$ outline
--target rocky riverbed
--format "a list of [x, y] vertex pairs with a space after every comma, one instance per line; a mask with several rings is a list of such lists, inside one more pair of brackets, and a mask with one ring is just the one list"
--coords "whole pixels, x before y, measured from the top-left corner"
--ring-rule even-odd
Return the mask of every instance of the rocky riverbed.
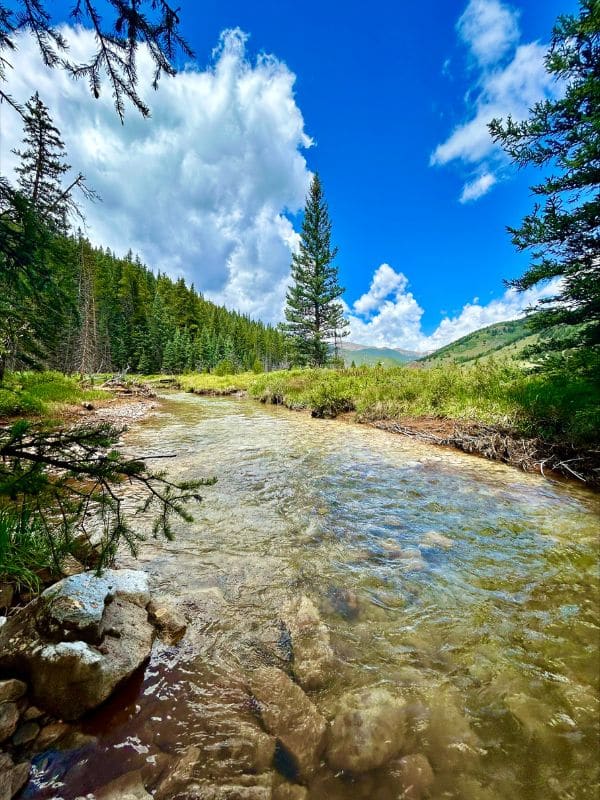
[[[340, 663], [331, 645], [330, 632], [310, 598], [302, 595], [292, 601], [275, 624], [281, 635], [270, 639], [268, 630], [255, 641], [263, 642], [245, 668], [219, 675], [216, 684], [222, 711], [210, 722], [209, 746], [190, 745], [177, 754], [157, 750], [142, 767], [127, 771], [104, 784], [98, 774], [85, 797], [99, 800], [196, 798], [237, 800], [304, 800], [313, 780], [326, 784], [342, 773], [351, 781], [384, 766], [398, 796], [420, 800], [435, 781], [429, 760], [406, 735], [409, 716], [415, 712], [402, 692], [375, 686], [343, 693], [329, 719], [321, 713], [316, 693], [328, 685]], [[0, 627], [0, 673], [25, 677], [0, 680], [0, 800], [12, 800], [28, 781], [32, 769], [57, 752], [66, 754], [65, 761], [87, 750], [95, 740], [74, 722], [103, 704], [149, 660], [155, 636], [166, 646], [181, 645], [188, 624], [183, 614], [161, 600], [152, 600], [146, 573], [128, 570], [107, 570], [101, 577], [87, 572], [61, 580], [15, 614]], [[81, 777], [81, 764], [76, 764], [73, 776], [67, 771], [59, 782], [67, 788]], [[155, 725], [155, 742], [160, 738], [160, 725]]]
[[[153, 540], [142, 516], [135, 519], [140, 531], [149, 533], [136, 560], [119, 555], [118, 567], [144, 573], [147, 590], [116, 593], [110, 573], [97, 584], [92, 619], [84, 624], [78, 613], [87, 604], [75, 593], [75, 606], [65, 592], [91, 578], [69, 579], [46, 596], [43, 616], [24, 609], [21, 618], [36, 644], [30, 652], [11, 629], [12, 655], [3, 678], [28, 679], [26, 698], [16, 701], [19, 718], [1, 746], [13, 764], [31, 764], [29, 779], [18, 800], [246, 798], [328, 800], [504, 800], [507, 796], [537, 800], [593, 800], [599, 780], [595, 755], [598, 725], [597, 668], [597, 497], [571, 486], [555, 485], [501, 465], [430, 448], [368, 428], [300, 417], [284, 409], [261, 407], [243, 399], [178, 396], [165, 400], [155, 414], [123, 438], [130, 451], [178, 453], [168, 471], [182, 481], [217, 474], [219, 483], [208, 488], [192, 522], [176, 524], [174, 541]], [[71, 711], [41, 708], [45, 684], [23, 668], [25, 655], [32, 665], [77, 652], [98, 675], [91, 687], [75, 694]], [[80, 667], [70, 666], [56, 676], [63, 705]], [[126, 677], [136, 660], [124, 645], [129, 637], [142, 664]], [[127, 665], [121, 681], [109, 677], [113, 663]]]

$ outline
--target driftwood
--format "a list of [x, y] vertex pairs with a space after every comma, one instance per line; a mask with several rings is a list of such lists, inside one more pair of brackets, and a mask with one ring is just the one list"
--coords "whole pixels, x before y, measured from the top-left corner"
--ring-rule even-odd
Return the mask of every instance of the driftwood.
[[125, 396], [151, 398], [157, 397], [155, 393], [147, 384], [141, 383], [137, 383], [133, 381], [126, 381], [123, 376], [119, 375], [111, 378], [104, 382], [99, 388], [113, 393], [120, 396]]
[[474, 423], [461, 425], [444, 420], [423, 420], [418, 419], [399, 422], [381, 420], [370, 423], [375, 427], [441, 446], [451, 447], [462, 451], [505, 463], [528, 472], [539, 472], [545, 476], [547, 472], [558, 473], [582, 482], [595, 489], [600, 489], [600, 450], [579, 448], [572, 444], [564, 442], [549, 442], [539, 438], [528, 438], [506, 429]]

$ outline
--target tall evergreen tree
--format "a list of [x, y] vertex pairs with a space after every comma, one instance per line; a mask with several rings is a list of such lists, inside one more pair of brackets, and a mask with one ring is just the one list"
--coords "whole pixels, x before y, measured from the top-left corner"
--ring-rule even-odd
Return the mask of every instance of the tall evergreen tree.
[[71, 213], [79, 211], [73, 197], [73, 190], [78, 186], [89, 198], [94, 194], [86, 188], [84, 176], [80, 173], [65, 186], [64, 178], [71, 168], [66, 161], [66, 150], [59, 131], [53, 123], [48, 110], [36, 92], [26, 104], [23, 117], [24, 133], [23, 143], [25, 149], [12, 151], [21, 159], [15, 170], [18, 175], [18, 187], [22, 194], [28, 199], [37, 215], [47, 225], [58, 232], [66, 232], [68, 225], [68, 218]]
[[490, 126], [491, 134], [518, 166], [550, 167], [542, 183], [531, 188], [535, 196], [543, 198], [524, 219], [520, 228], [509, 228], [513, 242], [519, 251], [532, 250], [532, 264], [522, 277], [509, 282], [521, 292], [549, 279], [562, 278], [556, 295], [543, 301], [547, 306], [531, 323], [542, 330], [561, 325], [563, 331], [543, 344], [549, 349], [560, 353], [559, 364], [568, 359], [569, 364], [600, 377], [600, 2], [596, 0], [581, 0], [579, 17], [561, 16], [555, 25], [550, 49], [546, 57], [546, 70], [565, 86], [561, 99], [540, 101], [532, 109], [529, 119], [518, 123], [509, 116], [505, 121], [495, 119]]
[[339, 338], [347, 335], [347, 322], [343, 317], [341, 303], [335, 301], [345, 292], [338, 282], [337, 268], [333, 263], [339, 249], [331, 245], [331, 223], [318, 172], [313, 178], [305, 206], [299, 252], [293, 255], [291, 271], [293, 283], [287, 294], [286, 322], [285, 328], [291, 336], [297, 363], [323, 366], [329, 358], [332, 340], [334, 345]]

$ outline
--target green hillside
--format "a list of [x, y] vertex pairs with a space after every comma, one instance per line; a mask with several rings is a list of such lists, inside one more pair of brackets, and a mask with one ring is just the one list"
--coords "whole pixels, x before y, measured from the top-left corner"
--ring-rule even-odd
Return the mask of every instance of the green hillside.
[[520, 360], [522, 356], [524, 349], [538, 340], [539, 335], [531, 331], [527, 318], [512, 321], [497, 323], [473, 332], [425, 357], [418, 359], [417, 363], [433, 366], [437, 366], [450, 363], [463, 364], [479, 359], [485, 359], [491, 357], [499, 357]]
[[365, 347], [360, 349], [347, 349], [342, 346], [341, 353], [346, 366], [351, 366], [353, 361], [356, 366], [369, 365], [371, 366], [380, 363], [384, 366], [397, 366], [403, 363], [407, 363], [414, 360], [416, 354], [407, 352], [403, 352], [390, 348]]

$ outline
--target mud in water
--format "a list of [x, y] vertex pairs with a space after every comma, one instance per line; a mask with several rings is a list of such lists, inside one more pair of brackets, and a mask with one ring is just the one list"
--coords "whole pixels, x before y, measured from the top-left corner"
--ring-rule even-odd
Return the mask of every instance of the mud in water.
[[[186, 637], [175, 647], [157, 642], [150, 665], [81, 726], [69, 749], [38, 754], [25, 798], [75, 798], [94, 792], [123, 773], [141, 768], [144, 785], [152, 794], [173, 768], [174, 758], [194, 745], [200, 748], [194, 778], [226, 783], [249, 771], [244, 750], [232, 746], [232, 730], [257, 729], [257, 711], [248, 690], [248, 675], [263, 664], [294, 673], [283, 610], [298, 597], [310, 598], [330, 631], [336, 665], [321, 686], [306, 692], [325, 719], [332, 720], [340, 697], [350, 689], [380, 686], [407, 703], [407, 728], [399, 755], [424, 754], [435, 773], [428, 795], [436, 800], [584, 800], [598, 797], [598, 498], [573, 485], [554, 483], [482, 459], [440, 450], [369, 428], [307, 418], [284, 409], [259, 406], [248, 400], [172, 395], [158, 414], [127, 434], [126, 446], [145, 453], [174, 452], [168, 473], [183, 480], [216, 474], [219, 483], [206, 489], [193, 524], [177, 523], [174, 542], [148, 540], [141, 548], [138, 566], [150, 572], [158, 593], [168, 597], [190, 619]], [[322, 766], [305, 782], [310, 800], [393, 799], [409, 796], [398, 782], [398, 767], [388, 763], [359, 776]], [[281, 774], [289, 767], [279, 751], [275, 761]], [[132, 566], [132, 559], [123, 555], [121, 566]]]

